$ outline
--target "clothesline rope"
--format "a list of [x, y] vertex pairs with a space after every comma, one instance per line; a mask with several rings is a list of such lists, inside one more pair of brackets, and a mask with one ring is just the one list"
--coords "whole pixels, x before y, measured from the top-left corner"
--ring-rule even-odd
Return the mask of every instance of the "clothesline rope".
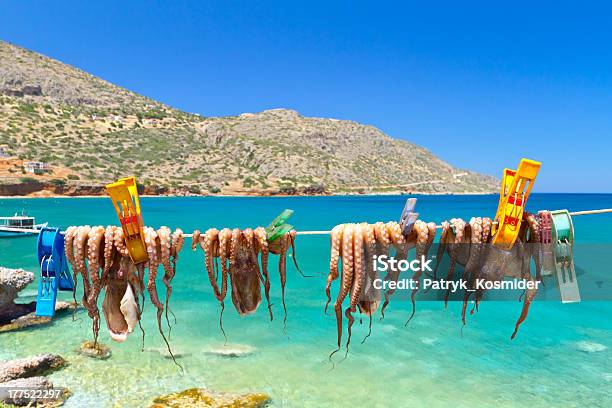
[[[569, 214], [572, 216], [576, 216], [597, 214], [608, 213], [612, 213], [612, 207], [607, 209], [587, 210], [582, 211], [570, 212]], [[0, 227], [0, 231], [18, 232], [31, 233], [39, 233], [39, 230], [33, 229]], [[311, 231], [297, 231], [297, 235], [329, 235], [332, 231], [320, 230], [315, 230]], [[189, 233], [183, 235], [189, 239], [193, 234]], [[441, 225], [436, 225], [437, 230], [441, 228]]]
[[[594, 214], [608, 213], [612, 213], [612, 208], [608, 209], [590, 210], [572, 212], [568, 213], [572, 216], [576, 216]], [[296, 235], [329, 235], [332, 231], [298, 231]], [[441, 229], [443, 226], [436, 224], [436, 229]], [[497, 224], [497, 222], [494, 223]]]

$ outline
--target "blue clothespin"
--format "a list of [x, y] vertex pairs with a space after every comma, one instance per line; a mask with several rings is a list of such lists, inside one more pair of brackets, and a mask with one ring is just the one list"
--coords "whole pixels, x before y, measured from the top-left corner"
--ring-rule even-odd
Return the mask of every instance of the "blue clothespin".
[[408, 198], [405, 205], [400, 218], [400, 226], [402, 230], [403, 235], [406, 236], [411, 232], [414, 224], [418, 218], [419, 214], [413, 211], [416, 205], [417, 199], [415, 198]]
[[40, 275], [36, 307], [36, 316], [42, 316], [53, 317], [55, 313], [55, 307], [58, 289], [64, 291], [72, 291], [74, 287], [74, 283], [72, 278], [69, 273], [69, 269], [64, 249], [64, 240], [58, 228], [43, 227], [40, 231], [37, 242], [37, 251], [40, 268]]

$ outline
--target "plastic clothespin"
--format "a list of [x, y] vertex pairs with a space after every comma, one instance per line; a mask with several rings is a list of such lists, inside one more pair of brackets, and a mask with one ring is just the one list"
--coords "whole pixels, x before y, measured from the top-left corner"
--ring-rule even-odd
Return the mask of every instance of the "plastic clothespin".
[[53, 228], [45, 227], [40, 230], [37, 241], [37, 255], [40, 267], [40, 273], [36, 306], [36, 316], [54, 317], [58, 289], [62, 291], [72, 291], [74, 287], [74, 283], [72, 278], [69, 273], [68, 263], [65, 256], [64, 245], [64, 239], [61, 234], [59, 228]]
[[574, 241], [574, 229], [571, 217], [567, 210], [551, 211], [552, 221], [552, 233], [553, 249], [556, 273], [560, 292], [561, 301], [565, 303], [577, 302], [581, 301], [576, 273], [574, 267], [573, 253]]
[[105, 186], [114, 206], [122, 228], [126, 244], [130, 257], [135, 264], [147, 261], [148, 257], [144, 240], [143, 224], [135, 176], [118, 180], [117, 182]]
[[287, 220], [291, 217], [294, 211], [290, 209], [285, 209], [282, 213], [277, 216], [266, 228], [268, 242], [272, 242], [278, 239], [283, 236], [293, 228], [293, 225], [287, 224]]
[[492, 243], [499, 248], [505, 250], [511, 250], [518, 236], [526, 203], [542, 163], [526, 159], [521, 159], [518, 169], [515, 171], [505, 168], [502, 184], [499, 203], [495, 218], [497, 224], [493, 224], [492, 232], [493, 238]]
[[419, 217], [419, 213], [414, 212], [417, 200], [416, 198], [408, 198], [405, 205], [400, 218], [400, 226], [402, 230], [403, 235], [405, 236], [409, 235], [412, 230], [414, 224]]

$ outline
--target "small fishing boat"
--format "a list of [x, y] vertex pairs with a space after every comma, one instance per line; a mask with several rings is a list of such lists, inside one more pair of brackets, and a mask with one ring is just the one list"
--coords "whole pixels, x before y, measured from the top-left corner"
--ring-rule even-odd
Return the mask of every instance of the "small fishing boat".
[[48, 223], [36, 224], [35, 217], [24, 215], [18, 215], [17, 212], [14, 216], [8, 217], [0, 217], [0, 238], [22, 237], [37, 234], [37, 231], [47, 226]]

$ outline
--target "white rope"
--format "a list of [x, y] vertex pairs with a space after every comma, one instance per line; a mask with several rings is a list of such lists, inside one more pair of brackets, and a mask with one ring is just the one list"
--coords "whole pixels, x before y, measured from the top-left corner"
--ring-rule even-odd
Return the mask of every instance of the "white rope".
[[[612, 208], [607, 209], [588, 210], [572, 212], [568, 213], [572, 216], [576, 216], [597, 214], [608, 213], [612, 213]], [[8, 227], [0, 227], [0, 231], [15, 232], [31, 233], [38, 234], [40, 231], [36, 229], [10, 228]], [[329, 235], [332, 231], [318, 230], [311, 231], [298, 231], [296, 235]], [[193, 234], [184, 234], [186, 238], [192, 237]], [[441, 225], [436, 225], [437, 230], [441, 228]], [[61, 232], [64, 233], [64, 231]]]

